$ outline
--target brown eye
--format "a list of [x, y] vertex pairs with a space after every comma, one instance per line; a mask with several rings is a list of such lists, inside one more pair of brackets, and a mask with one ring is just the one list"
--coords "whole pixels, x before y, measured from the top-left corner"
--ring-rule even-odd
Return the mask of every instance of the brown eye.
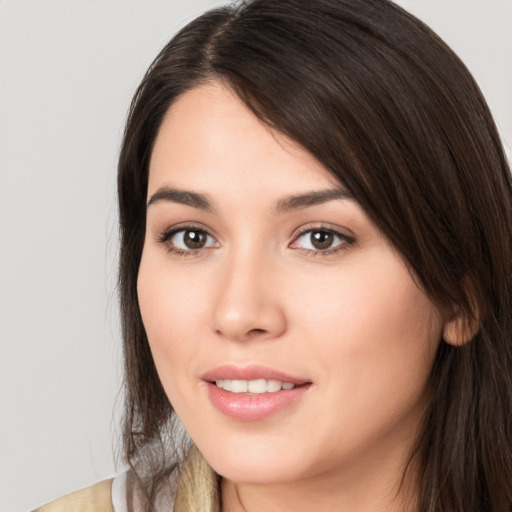
[[186, 247], [190, 249], [199, 249], [204, 247], [206, 243], [208, 235], [204, 231], [196, 230], [188, 230], [183, 232], [183, 242]]
[[217, 241], [205, 231], [201, 229], [190, 228], [188, 229], [180, 229], [168, 232], [159, 238], [159, 242], [165, 244], [171, 252], [183, 253], [192, 252], [213, 247], [218, 247]]
[[318, 229], [309, 229], [302, 232], [293, 242], [290, 247], [295, 248], [302, 249], [316, 253], [322, 253], [329, 254], [345, 247], [349, 246], [353, 243], [353, 239], [338, 232], [333, 230], [317, 228]]
[[325, 250], [330, 248], [334, 240], [334, 236], [333, 233], [325, 231], [311, 231], [310, 234], [310, 240], [311, 244], [315, 249], [320, 250]]

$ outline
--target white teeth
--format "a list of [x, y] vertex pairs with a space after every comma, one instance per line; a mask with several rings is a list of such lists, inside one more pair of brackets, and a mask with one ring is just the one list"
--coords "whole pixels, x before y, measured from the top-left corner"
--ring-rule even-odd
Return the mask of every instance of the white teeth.
[[232, 390], [230, 390], [234, 393], [246, 393], [248, 390], [248, 381], [242, 380], [233, 380], [232, 383]]
[[214, 382], [219, 388], [236, 393], [242, 393], [261, 394], [267, 392], [276, 392], [282, 390], [289, 390], [295, 387], [294, 383], [271, 380], [260, 379], [248, 381], [246, 380], [239, 380], [221, 379]]
[[266, 383], [265, 379], [257, 379], [259, 380], [254, 380], [248, 381], [248, 392], [251, 393], [265, 393], [267, 389]]
[[280, 390], [281, 388], [281, 382], [276, 380], [268, 380], [266, 383], [266, 388], [267, 392], [275, 392]]

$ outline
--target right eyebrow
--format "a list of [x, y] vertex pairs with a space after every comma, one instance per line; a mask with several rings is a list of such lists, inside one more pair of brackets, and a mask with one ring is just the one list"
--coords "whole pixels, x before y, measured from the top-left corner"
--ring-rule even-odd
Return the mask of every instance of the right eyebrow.
[[321, 190], [309, 192], [302, 194], [290, 196], [279, 200], [275, 209], [277, 213], [281, 213], [295, 210], [308, 208], [332, 201], [347, 199], [355, 200], [353, 194], [343, 187], [337, 187], [339, 188]]
[[167, 201], [187, 205], [208, 212], [214, 212], [214, 209], [211, 203], [208, 199], [206, 195], [190, 191], [178, 189], [166, 186], [161, 187], [152, 195], [147, 203], [147, 208], [156, 203], [163, 201]]

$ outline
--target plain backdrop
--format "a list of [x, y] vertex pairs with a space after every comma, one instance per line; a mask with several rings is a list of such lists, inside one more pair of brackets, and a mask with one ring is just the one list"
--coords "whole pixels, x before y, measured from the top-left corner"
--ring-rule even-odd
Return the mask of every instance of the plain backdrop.
[[[121, 372], [119, 326], [115, 285], [117, 242], [115, 186], [115, 167], [124, 120], [132, 94], [148, 65], [175, 30], [199, 12], [223, 2], [207, 0], [0, 0], [0, 489], [0, 512], [24, 512], [63, 494], [108, 477], [123, 469], [115, 464], [114, 452], [118, 446]], [[487, 98], [509, 151], [512, 141], [512, 0], [403, 0], [398, 2], [432, 26], [461, 56], [475, 76]]]

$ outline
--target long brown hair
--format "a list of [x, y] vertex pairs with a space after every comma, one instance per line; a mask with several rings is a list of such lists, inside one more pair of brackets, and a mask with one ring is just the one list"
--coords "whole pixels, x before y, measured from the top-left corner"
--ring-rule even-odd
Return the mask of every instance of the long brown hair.
[[481, 93], [464, 64], [429, 28], [388, 0], [252, 0], [211, 11], [191, 22], [168, 43], [151, 66], [136, 93], [131, 106], [120, 157], [118, 181], [121, 243], [119, 279], [126, 375], [126, 410], [123, 435], [125, 456], [137, 472], [147, 492], [149, 507], [173, 470], [179, 471], [180, 457], [174, 444], [174, 413], [157, 376], [138, 307], [136, 281], [143, 246], [149, 159], [163, 116], [179, 95], [200, 84], [218, 80], [230, 87], [261, 120], [301, 144], [348, 188], [378, 227], [401, 254], [433, 302], [449, 317], [458, 314], [479, 328], [471, 341], [457, 347], [441, 341], [431, 375], [431, 400], [415, 452], [420, 461], [419, 512], [511, 511], [512, 499], [512, 180], [497, 130]]

